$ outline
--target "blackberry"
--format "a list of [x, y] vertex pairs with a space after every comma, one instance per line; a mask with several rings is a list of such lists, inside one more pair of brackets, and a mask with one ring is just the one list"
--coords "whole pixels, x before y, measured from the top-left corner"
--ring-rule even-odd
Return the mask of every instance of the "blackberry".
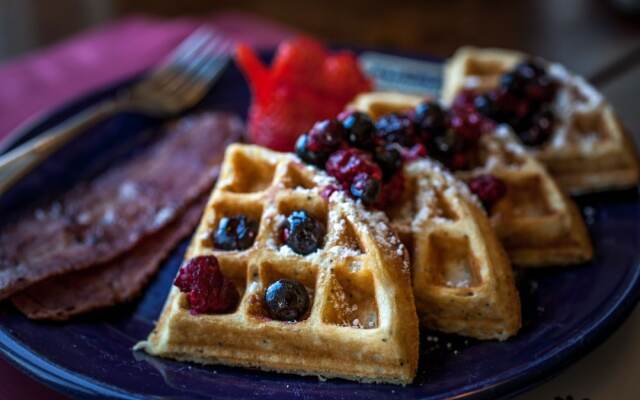
[[306, 255], [314, 252], [322, 246], [325, 233], [325, 230], [321, 223], [312, 217], [304, 210], [298, 210], [291, 213], [288, 217], [283, 228], [283, 238], [285, 243], [295, 252], [302, 255]]
[[352, 146], [363, 149], [370, 149], [373, 145], [373, 139], [375, 127], [374, 123], [368, 115], [364, 113], [355, 111], [356, 112], [349, 112], [340, 116], [339, 118], [344, 129], [347, 142]]
[[258, 222], [247, 219], [244, 215], [236, 215], [238, 216], [224, 217], [219, 222], [218, 227], [213, 236], [214, 247], [223, 250], [243, 250], [249, 248], [253, 243], [257, 234], [258, 228]]
[[304, 285], [297, 281], [286, 279], [281, 279], [272, 283], [265, 292], [264, 297], [264, 303], [271, 318], [282, 321], [287, 321], [292, 322], [300, 320], [307, 312], [309, 308], [310, 302], [308, 293]]

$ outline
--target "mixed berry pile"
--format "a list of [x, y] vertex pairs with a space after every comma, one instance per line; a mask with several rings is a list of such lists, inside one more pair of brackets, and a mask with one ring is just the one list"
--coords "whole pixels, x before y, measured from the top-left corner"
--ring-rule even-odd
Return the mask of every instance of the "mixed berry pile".
[[543, 63], [535, 60], [528, 60], [517, 65], [510, 71], [502, 75], [500, 79], [500, 85], [487, 93], [479, 94], [471, 90], [461, 92], [454, 101], [453, 108], [473, 110], [496, 122], [509, 124], [523, 143], [528, 146], [538, 146], [544, 144], [549, 138], [553, 131], [554, 117], [551, 107], [560, 85], [547, 72]]
[[[472, 168], [476, 162], [477, 144], [481, 136], [495, 129], [495, 123], [471, 107], [460, 107], [445, 110], [437, 102], [424, 102], [408, 113], [389, 113], [374, 121], [365, 113], [354, 111], [340, 114], [337, 119], [329, 119], [318, 122], [307, 132], [300, 136], [295, 147], [296, 154], [305, 162], [323, 169], [338, 180], [340, 186], [325, 188], [322, 195], [329, 196], [334, 190], [343, 190], [365, 205], [383, 209], [399, 199], [404, 189], [403, 164], [421, 157], [432, 157], [453, 171]], [[470, 189], [479, 196], [485, 206], [489, 208], [505, 194], [506, 188], [498, 178], [491, 176], [480, 176], [469, 181]]]
[[252, 142], [280, 151], [291, 151], [299, 133], [306, 130], [316, 121], [337, 115], [353, 97], [360, 93], [371, 89], [371, 83], [362, 72], [354, 54], [347, 51], [343, 51], [331, 53], [318, 42], [308, 38], [301, 37], [281, 43], [270, 68], [264, 65], [252, 49], [243, 45], [238, 46], [236, 54], [236, 62], [248, 80], [254, 97], [249, 112], [249, 132]]

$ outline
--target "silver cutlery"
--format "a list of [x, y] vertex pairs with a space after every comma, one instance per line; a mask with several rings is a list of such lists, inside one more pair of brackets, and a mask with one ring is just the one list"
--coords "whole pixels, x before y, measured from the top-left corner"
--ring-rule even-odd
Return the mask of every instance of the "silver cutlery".
[[204, 97], [230, 60], [229, 53], [233, 45], [231, 41], [206, 28], [199, 28], [189, 36], [157, 67], [139, 82], [115, 96], [88, 108], [58, 126], [47, 131], [0, 156], [0, 195], [7, 191], [14, 183], [43, 161], [52, 153], [103, 119], [123, 111], [134, 112], [161, 118], [171, 117], [195, 105]]

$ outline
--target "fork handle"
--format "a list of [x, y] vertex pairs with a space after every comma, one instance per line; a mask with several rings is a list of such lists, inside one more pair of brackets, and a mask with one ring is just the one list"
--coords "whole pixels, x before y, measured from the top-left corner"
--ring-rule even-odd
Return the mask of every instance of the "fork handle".
[[114, 100], [107, 100], [90, 107], [64, 122], [60, 125], [44, 132], [40, 135], [18, 146], [0, 157], [0, 195], [6, 192], [13, 184], [46, 159], [52, 153], [96, 123], [122, 110], [123, 106], [122, 101]]

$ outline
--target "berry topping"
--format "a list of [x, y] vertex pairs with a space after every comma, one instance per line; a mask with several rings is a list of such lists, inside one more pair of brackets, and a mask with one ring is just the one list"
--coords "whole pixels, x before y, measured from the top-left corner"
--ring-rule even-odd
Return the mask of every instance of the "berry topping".
[[219, 222], [218, 227], [213, 236], [214, 245], [217, 249], [226, 250], [243, 250], [249, 248], [253, 243], [257, 234], [259, 224], [255, 221], [249, 220], [243, 215], [238, 216], [224, 217]]
[[291, 213], [288, 217], [283, 227], [283, 241], [295, 252], [302, 255], [306, 255], [314, 252], [323, 245], [325, 230], [321, 223], [312, 217], [304, 210], [299, 210]]
[[348, 112], [340, 115], [339, 118], [345, 130], [346, 134], [347, 142], [352, 146], [363, 149], [370, 149], [373, 144], [373, 137], [375, 126], [373, 122], [366, 113], [359, 112]]
[[182, 265], [175, 280], [174, 285], [179, 288], [182, 293], [186, 293], [188, 298], [190, 313], [195, 315], [205, 313], [220, 313], [232, 310], [238, 302], [239, 296], [233, 281], [226, 278], [222, 274], [217, 260], [215, 256], [210, 255], [208, 256], [201, 256], [190, 259], [186, 264]]
[[416, 140], [415, 136], [416, 132], [415, 126], [412, 120], [406, 115], [396, 113], [392, 113], [381, 116], [376, 122], [376, 135], [385, 142], [390, 143], [397, 143], [403, 146], [410, 146], [414, 144]]
[[490, 210], [492, 206], [498, 202], [506, 193], [507, 188], [504, 182], [500, 179], [492, 175], [479, 175], [468, 181], [468, 185], [471, 191], [479, 197], [486, 209]]
[[342, 124], [333, 119], [327, 119], [314, 124], [308, 134], [309, 142], [309, 148], [310, 150], [330, 153], [337, 149], [344, 135], [344, 130]]
[[357, 174], [364, 173], [378, 180], [382, 180], [382, 170], [373, 160], [370, 154], [358, 149], [352, 148], [339, 150], [330, 156], [326, 164], [326, 169], [327, 173], [333, 176], [342, 184], [348, 188]]
[[418, 127], [421, 140], [426, 141], [433, 137], [442, 135], [446, 130], [446, 115], [441, 106], [435, 102], [423, 102], [414, 109], [413, 120]]
[[371, 177], [365, 173], [359, 173], [354, 179], [350, 187], [350, 192], [353, 197], [362, 201], [365, 206], [370, 206], [376, 203], [381, 187], [380, 181]]
[[396, 171], [402, 167], [402, 155], [396, 144], [384, 144], [375, 147], [374, 152], [374, 158], [382, 170], [384, 179], [387, 180], [396, 173]]
[[307, 312], [309, 308], [310, 302], [308, 293], [304, 285], [297, 281], [286, 279], [281, 279], [271, 284], [264, 293], [264, 302], [271, 318], [282, 321], [287, 321], [292, 322], [300, 320]]

